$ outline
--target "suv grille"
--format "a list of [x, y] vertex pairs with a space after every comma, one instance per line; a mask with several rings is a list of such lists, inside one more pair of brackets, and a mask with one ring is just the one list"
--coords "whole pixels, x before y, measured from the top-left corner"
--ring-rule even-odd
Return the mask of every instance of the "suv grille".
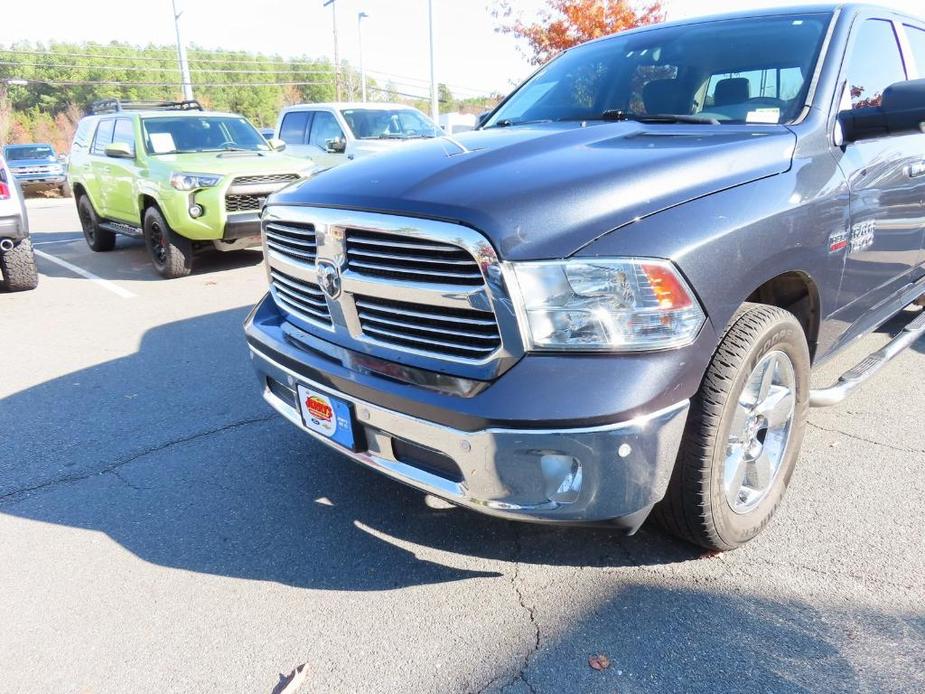
[[361, 327], [364, 334], [380, 342], [430, 353], [475, 359], [483, 359], [497, 350], [502, 345], [497, 324], [493, 313], [464, 309], [453, 309], [357, 295], [355, 301]]
[[317, 252], [317, 240], [314, 225], [309, 224], [268, 222], [265, 226], [266, 242], [269, 249], [304, 263], [315, 264]]
[[402, 235], [347, 229], [346, 244], [347, 267], [359, 274], [377, 277], [443, 284], [477, 286], [483, 284], [483, 278], [479, 265], [467, 251], [453, 244]]
[[295, 174], [269, 174], [267, 175], [256, 175], [236, 177], [233, 181], [231, 185], [243, 185], [285, 183], [295, 181], [299, 179], [299, 175]]
[[225, 205], [227, 213], [232, 213], [254, 211], [259, 211], [265, 202], [268, 194], [227, 194], [225, 198]]
[[304, 319], [330, 327], [332, 323], [328, 306], [324, 294], [318, 285], [289, 275], [274, 268], [271, 272], [271, 282], [275, 300], [287, 310], [299, 315]]

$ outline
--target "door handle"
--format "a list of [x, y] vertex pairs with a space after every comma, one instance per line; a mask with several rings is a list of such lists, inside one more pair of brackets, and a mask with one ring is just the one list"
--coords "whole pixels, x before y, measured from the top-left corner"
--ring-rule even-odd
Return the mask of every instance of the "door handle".
[[908, 165], [906, 168], [906, 173], [907, 177], [912, 178], [917, 178], [925, 175], [925, 161], [921, 161], [916, 163]]

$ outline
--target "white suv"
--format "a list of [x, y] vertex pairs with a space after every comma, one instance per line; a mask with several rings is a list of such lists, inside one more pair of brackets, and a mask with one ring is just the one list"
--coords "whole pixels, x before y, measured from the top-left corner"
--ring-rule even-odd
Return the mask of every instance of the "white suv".
[[408, 142], [442, 135], [442, 131], [425, 114], [414, 108], [400, 104], [380, 103], [324, 103], [320, 104], [303, 104], [285, 108], [281, 113], [276, 126], [275, 137], [286, 142], [288, 154], [310, 158], [323, 168], [329, 168], [353, 159], [389, 150]]
[[0, 288], [10, 291], [19, 291], [33, 289], [37, 286], [38, 277], [29, 230], [28, 217], [21, 188], [1, 155], [0, 158]]

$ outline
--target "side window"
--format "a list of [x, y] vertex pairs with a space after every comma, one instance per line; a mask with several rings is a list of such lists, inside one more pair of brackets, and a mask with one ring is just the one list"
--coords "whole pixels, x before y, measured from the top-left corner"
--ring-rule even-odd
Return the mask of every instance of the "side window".
[[306, 143], [306, 133], [310, 120], [310, 112], [302, 111], [294, 111], [286, 114], [283, 119], [280, 129], [279, 137], [285, 142], [290, 145], [301, 145]]
[[131, 119], [121, 118], [116, 121], [112, 141], [114, 143], [124, 143], [129, 145], [134, 152], [135, 140], [133, 123]]
[[856, 109], [880, 105], [883, 91], [892, 84], [907, 79], [896, 36], [891, 22], [877, 19], [868, 19], [857, 30], [851, 54], [848, 60], [846, 73], [850, 91], [851, 108]]
[[319, 111], [314, 114], [309, 143], [325, 149], [329, 140], [336, 139], [342, 139], [344, 135], [333, 114], [323, 111]]
[[906, 33], [908, 40], [918, 73], [917, 77], [921, 78], [925, 77], [925, 30], [909, 25], [905, 25]]
[[92, 135], [93, 121], [89, 120], [82, 120], [78, 125], [77, 129], [74, 136], [74, 140], [72, 144], [72, 150], [77, 151], [84, 151], [88, 149]]
[[93, 144], [92, 153], [96, 155], [104, 155], [106, 146], [112, 143], [114, 127], [115, 123], [114, 119], [107, 119], [99, 122]]

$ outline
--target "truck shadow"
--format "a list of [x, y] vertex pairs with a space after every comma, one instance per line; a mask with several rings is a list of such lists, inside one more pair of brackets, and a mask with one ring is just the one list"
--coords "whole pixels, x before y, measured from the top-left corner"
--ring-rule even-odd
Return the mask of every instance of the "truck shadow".
[[686, 561], [700, 556], [698, 551], [646, 528], [634, 539], [609, 530], [527, 526], [496, 520], [459, 509], [431, 509], [419, 493], [345, 461], [274, 414], [260, 399], [240, 327], [247, 309], [240, 308], [163, 325], [149, 330], [135, 353], [30, 387], [0, 401], [0, 430], [14, 433], [7, 443], [8, 456], [0, 456], [0, 513], [104, 533], [147, 562], [197, 572], [277, 582], [308, 588], [343, 590], [380, 590], [500, 575], [499, 561], [572, 566], [621, 566]]

